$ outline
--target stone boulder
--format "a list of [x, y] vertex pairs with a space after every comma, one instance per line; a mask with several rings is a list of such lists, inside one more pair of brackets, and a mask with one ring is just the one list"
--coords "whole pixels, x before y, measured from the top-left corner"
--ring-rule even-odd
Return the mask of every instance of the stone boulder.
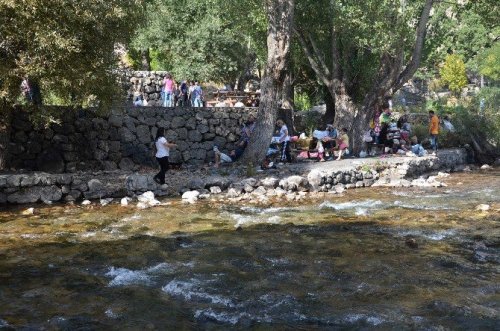
[[279, 180], [277, 178], [273, 177], [267, 177], [263, 179], [262, 179], [260, 183], [263, 186], [268, 189], [272, 189], [276, 188], [279, 184]]
[[62, 197], [62, 190], [58, 187], [54, 185], [50, 186], [46, 186], [42, 188], [40, 192], [40, 198], [43, 202], [48, 203], [60, 201]]
[[294, 175], [283, 179], [279, 182], [279, 186], [288, 191], [296, 191], [305, 190], [308, 182], [307, 181], [304, 177], [296, 175]]
[[33, 186], [35, 187], [30, 187], [25, 189], [21, 189], [9, 195], [8, 194], [7, 201], [10, 203], [17, 204], [34, 203], [39, 201], [40, 200], [41, 192], [42, 188], [41, 187]]
[[308, 174], [307, 179], [309, 184], [312, 188], [314, 191], [318, 191], [320, 187], [323, 183], [323, 177], [322, 173], [318, 170], [313, 170]]

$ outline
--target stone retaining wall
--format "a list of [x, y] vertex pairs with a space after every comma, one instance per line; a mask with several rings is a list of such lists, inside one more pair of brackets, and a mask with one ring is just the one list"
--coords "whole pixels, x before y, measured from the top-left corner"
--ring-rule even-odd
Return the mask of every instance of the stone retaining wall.
[[154, 157], [154, 138], [159, 127], [165, 128], [167, 139], [178, 144], [178, 147], [171, 150], [171, 162], [176, 163], [201, 164], [213, 160], [213, 146], [217, 145], [220, 150], [231, 150], [240, 137], [241, 126], [250, 114], [255, 114], [257, 109], [217, 108], [175, 108], [153, 107], [132, 107], [114, 108], [109, 116], [100, 116], [93, 110], [78, 110], [53, 107], [42, 110], [48, 113], [57, 113], [56, 118], [60, 118], [60, 124], [54, 123], [47, 127], [35, 128], [29, 114], [21, 109], [15, 109], [13, 116], [9, 150], [10, 154], [9, 167], [15, 169], [37, 170], [54, 173], [96, 170], [112, 170], [119, 169], [127, 171], [136, 170], [143, 166], [157, 166]]
[[[329, 162], [305, 173], [299, 169], [290, 174], [290, 171], [266, 171], [252, 178], [212, 175], [208, 176], [199, 171], [190, 173], [182, 173], [183, 184], [177, 187], [170, 185], [160, 186], [153, 181], [152, 174], [129, 174], [122, 172], [104, 172], [76, 174], [55, 174], [39, 173], [8, 175], [0, 175], [0, 204], [7, 203], [19, 204], [40, 202], [75, 201], [85, 199], [116, 198], [139, 195], [150, 190], [159, 196], [178, 195], [186, 191], [197, 190], [201, 195], [222, 194], [226, 197], [243, 199], [248, 198], [286, 195], [293, 198], [303, 196], [304, 192], [314, 191], [340, 193], [346, 189], [375, 186], [435, 186], [436, 182], [414, 179], [423, 174], [442, 169], [449, 171], [463, 171], [467, 155], [464, 149], [442, 150], [438, 157], [429, 156], [420, 158], [412, 157], [393, 158], [384, 163], [376, 159], [354, 160], [350, 166], [339, 169], [336, 162]], [[172, 175], [179, 176], [178, 172]]]

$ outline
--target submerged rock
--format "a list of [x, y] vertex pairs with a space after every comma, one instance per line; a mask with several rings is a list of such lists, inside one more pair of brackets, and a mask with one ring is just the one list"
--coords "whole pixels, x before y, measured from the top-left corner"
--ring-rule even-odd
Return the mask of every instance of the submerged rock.
[[32, 206], [31, 208], [26, 209], [21, 212], [22, 215], [33, 215], [35, 210]]
[[475, 209], [479, 211], [488, 211], [490, 209], [490, 205], [486, 204], [481, 204], [477, 206], [476, 207]]
[[188, 202], [186, 203], [194, 204], [198, 199], [200, 195], [200, 192], [196, 191], [188, 191], [183, 193], [182, 198], [183, 202]]

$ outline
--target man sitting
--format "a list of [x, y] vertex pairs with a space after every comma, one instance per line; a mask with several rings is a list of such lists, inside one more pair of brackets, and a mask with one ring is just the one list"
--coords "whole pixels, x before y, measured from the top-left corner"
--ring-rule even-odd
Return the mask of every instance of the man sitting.
[[222, 163], [231, 163], [237, 161], [242, 155], [247, 145], [248, 144], [244, 143], [243, 146], [238, 145], [235, 149], [230, 152], [229, 155], [224, 153], [220, 152], [217, 146], [214, 146], [213, 151], [214, 149], [215, 157], [215, 167], [217, 168]]

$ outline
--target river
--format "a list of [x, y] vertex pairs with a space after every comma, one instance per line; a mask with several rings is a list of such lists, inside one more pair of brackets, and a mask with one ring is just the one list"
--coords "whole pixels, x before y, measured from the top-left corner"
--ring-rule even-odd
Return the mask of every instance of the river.
[[[113, 205], [104, 206], [36, 205], [34, 215], [21, 215], [27, 207], [1, 207], [0, 216], [0, 329], [117, 329], [270, 329], [418, 329], [427, 330], [458, 329], [491, 330], [499, 328], [500, 276], [500, 170], [455, 174], [445, 180], [448, 186], [443, 188], [374, 188], [349, 190], [343, 196], [327, 195], [323, 198], [291, 203], [278, 202], [265, 206], [250, 206], [207, 201], [187, 206], [175, 200], [164, 200], [167, 204], [152, 209], [140, 210]], [[491, 205], [488, 211], [474, 210], [479, 203]]]

